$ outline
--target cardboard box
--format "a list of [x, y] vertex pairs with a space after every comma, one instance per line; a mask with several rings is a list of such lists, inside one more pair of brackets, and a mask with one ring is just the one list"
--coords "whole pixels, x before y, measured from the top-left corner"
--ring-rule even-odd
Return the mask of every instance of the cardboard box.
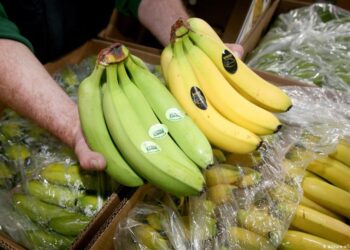
[[[127, 198], [123, 198], [129, 196], [135, 190], [125, 188], [121, 196], [113, 192], [101, 209], [84, 230], [80, 234], [72, 244], [70, 248], [72, 250], [76, 250], [85, 249], [91, 240], [110, 217], [117, 209], [127, 203]], [[89, 56], [98, 54], [100, 50], [111, 45], [111, 42], [103, 41], [98, 39], [94, 39], [87, 42], [82, 46], [59, 59], [53, 62], [46, 64], [45, 67], [51, 75], [52, 74], [59, 70], [67, 64], [77, 64]], [[159, 64], [160, 58], [160, 50], [156, 50], [148, 47], [118, 40], [113, 42], [122, 43], [128, 47], [131, 52], [149, 63], [155, 64]], [[19, 250], [26, 249], [11, 240], [9, 236], [0, 232], [0, 249], [9, 250]]]
[[119, 222], [127, 216], [129, 212], [139, 201], [143, 199], [143, 195], [147, 192], [147, 190], [153, 187], [148, 184], [137, 189], [137, 191], [133, 194], [131, 198], [127, 200], [123, 200], [123, 202], [118, 206], [105, 223], [96, 234], [86, 249], [97, 250], [101, 249], [106, 250], [114, 250], [113, 240], [114, 234], [117, 226]]

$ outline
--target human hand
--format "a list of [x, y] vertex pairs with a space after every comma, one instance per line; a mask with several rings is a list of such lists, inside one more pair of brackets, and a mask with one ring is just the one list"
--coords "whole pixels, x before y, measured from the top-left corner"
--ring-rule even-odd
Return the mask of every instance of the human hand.
[[78, 158], [81, 167], [86, 170], [95, 170], [99, 171], [104, 169], [106, 166], [106, 162], [102, 154], [92, 151], [89, 147], [83, 135], [82, 129], [81, 131], [80, 127], [76, 133], [76, 134], [74, 142], [74, 149], [75, 153]]

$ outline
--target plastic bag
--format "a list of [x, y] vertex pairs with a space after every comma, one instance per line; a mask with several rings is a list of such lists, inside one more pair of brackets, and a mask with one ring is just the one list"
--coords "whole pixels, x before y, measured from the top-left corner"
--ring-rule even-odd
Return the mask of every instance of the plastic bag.
[[[123, 249], [257, 249], [276, 249], [282, 241], [303, 196], [303, 180], [305, 173], [305, 168], [312, 162], [333, 152], [340, 139], [350, 135], [349, 102], [349, 94], [328, 89], [297, 87], [285, 87], [284, 89], [292, 99], [294, 107], [286, 113], [277, 115], [284, 125], [279, 132], [273, 135], [264, 137], [264, 143], [257, 152], [246, 155], [236, 155], [215, 149], [217, 162], [203, 172], [206, 180], [206, 189], [199, 197], [193, 197], [181, 198], [177, 205], [170, 205], [162, 200], [164, 194], [160, 191], [152, 190], [153, 195], [147, 195], [147, 202], [141, 200], [117, 226], [114, 237], [114, 245], [116, 250]], [[146, 218], [151, 214], [162, 219], [160, 224], [168, 227], [159, 227]], [[173, 202], [180, 199], [169, 196]], [[175, 229], [170, 231], [169, 226]]]
[[[119, 185], [104, 173], [91, 172], [83, 171], [78, 164], [77, 158], [72, 150], [47, 132], [29, 121], [20, 117], [11, 110], [6, 109], [0, 119], [0, 229], [18, 243], [29, 249], [67, 249], [74, 240], [86, 227], [102, 207], [105, 201], [111, 193], [117, 190]], [[79, 84], [91, 71], [94, 66], [93, 56], [84, 60], [78, 65], [68, 65], [53, 76], [64, 89], [75, 100]]]
[[253, 68], [296, 79], [312, 85], [325, 86], [340, 89], [349, 89], [350, 83], [350, 76], [349, 72], [350, 64], [350, 12], [330, 4], [317, 3], [309, 6], [293, 10], [287, 13], [278, 16], [267, 33], [261, 40], [257, 47], [248, 56], [246, 60], [247, 64]]

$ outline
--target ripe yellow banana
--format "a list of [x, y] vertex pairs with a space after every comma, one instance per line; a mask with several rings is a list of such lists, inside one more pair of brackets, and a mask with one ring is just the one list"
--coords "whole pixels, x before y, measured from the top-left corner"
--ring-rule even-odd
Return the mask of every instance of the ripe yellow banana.
[[350, 219], [350, 193], [347, 192], [341, 189], [316, 178], [305, 177], [302, 184], [303, 189], [306, 196], [310, 199], [316, 202], [320, 205], [328, 209], [346, 217]]
[[207, 137], [212, 144], [226, 151], [231, 152], [242, 153], [242, 154], [251, 152], [257, 149], [261, 142], [260, 138], [248, 130], [238, 126], [225, 118], [216, 110], [206, 98], [198, 84], [198, 81], [187, 59], [182, 46], [182, 40], [178, 39], [175, 43], [174, 48], [174, 56], [168, 68], [169, 87], [175, 97], [186, 111]]
[[230, 240], [229, 245], [230, 243], [230, 249], [251, 250], [272, 250], [276, 248], [268, 241], [268, 239], [260, 235], [246, 229], [238, 227], [231, 227], [229, 230], [229, 236]]
[[341, 245], [345, 245], [350, 244], [350, 228], [347, 224], [329, 216], [319, 212], [313, 209], [306, 207], [302, 205], [299, 205], [296, 210], [296, 212], [292, 221], [291, 225], [303, 231], [323, 238]]
[[346, 220], [341, 216], [321, 206], [315, 202], [311, 200], [305, 196], [304, 195], [300, 201], [300, 205], [302, 205], [313, 209], [324, 214], [339, 220], [342, 221]]
[[349, 167], [350, 167], [350, 145], [347, 141], [343, 140], [341, 140], [337, 145], [334, 153], [330, 154], [330, 158], [331, 157], [340, 161]]
[[218, 35], [212, 27], [204, 20], [200, 18], [196, 17], [192, 17], [186, 20], [189, 23], [190, 27], [194, 32], [207, 35], [211, 37], [213, 39], [219, 42], [222, 42], [221, 38]]
[[117, 67], [118, 73], [118, 81], [124, 93], [128, 99], [141, 122], [145, 130], [147, 130], [149, 135], [162, 149], [169, 157], [178, 162], [192, 171], [197, 175], [202, 175], [198, 168], [184, 153], [175, 143], [169, 135], [168, 133], [168, 129], [165, 125], [161, 124], [151, 108], [149, 104], [145, 98], [142, 93], [130, 79], [126, 71], [123, 63], [119, 63]]
[[236, 124], [247, 129], [256, 134], [261, 135], [271, 134], [278, 131], [282, 126], [278, 119], [271, 113], [250, 102], [236, 91], [226, 80], [206, 54], [191, 42], [188, 36], [183, 37], [185, 53], [199, 82], [199, 85], [214, 107], [225, 117]]
[[106, 171], [110, 176], [121, 184], [127, 186], [139, 186], [143, 184], [142, 180], [129, 166], [124, 160], [114, 145], [107, 129], [102, 110], [102, 101], [100, 87], [101, 76], [104, 70], [103, 66], [97, 64], [92, 74], [84, 80], [79, 87], [78, 94], [78, 106], [82, 129], [90, 147], [97, 152], [101, 153], [105, 157], [107, 164]]
[[104, 91], [103, 102], [103, 108], [108, 128], [114, 141], [128, 162], [138, 174], [143, 177], [156, 186], [168, 192], [177, 196], [185, 196], [198, 194], [203, 189], [203, 177], [199, 174], [195, 174], [182, 165], [171, 159], [164, 153], [158, 144], [154, 142], [143, 127], [139, 118], [119, 85], [117, 78], [117, 66], [112, 64], [107, 67], [107, 86]]
[[137, 66], [132, 60], [128, 59], [126, 62], [127, 70], [130, 75], [132, 80], [141, 91], [160, 121], [168, 128], [171, 136], [188, 157], [200, 167], [204, 168], [213, 163], [213, 153], [208, 140], [203, 133], [188, 115], [186, 115], [180, 105], [158, 78], [149, 71]]
[[290, 98], [279, 88], [269, 83], [260, 77], [255, 73], [238, 58], [234, 56], [232, 52], [221, 42], [219, 42], [206, 35], [197, 33], [190, 31], [189, 35], [191, 39], [214, 63], [231, 85], [236, 88], [236, 90], [249, 100], [259, 106], [273, 112], [284, 112], [290, 109], [292, 105]]
[[168, 67], [173, 56], [172, 47], [171, 49], [171, 44], [168, 44], [163, 50], [161, 54], [160, 61], [160, 63], [162, 71], [163, 76], [166, 82], [168, 82], [167, 71], [168, 71]]
[[350, 190], [350, 168], [345, 165], [339, 161], [328, 157], [324, 157], [326, 158], [321, 158], [314, 161], [308, 165], [307, 169], [313, 173], [318, 175], [338, 187], [344, 190], [349, 192]]
[[342, 246], [335, 243], [319, 237], [309, 234], [306, 233], [293, 230], [288, 230], [285, 234], [281, 244], [278, 248], [278, 250], [320, 250], [322, 249], [327, 250], [348, 249], [350, 249], [345, 246]]

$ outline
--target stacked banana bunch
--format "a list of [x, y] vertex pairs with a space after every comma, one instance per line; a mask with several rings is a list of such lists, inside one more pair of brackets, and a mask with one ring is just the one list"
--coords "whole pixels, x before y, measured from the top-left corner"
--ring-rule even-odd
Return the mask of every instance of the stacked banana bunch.
[[203, 189], [204, 179], [199, 167], [204, 168], [213, 163], [213, 155], [211, 147], [207, 139], [190, 117], [187, 116], [173, 96], [156, 76], [151, 73], [141, 59], [131, 54], [125, 46], [117, 44], [103, 50], [99, 54], [96, 67], [90, 76], [81, 83], [78, 93], [78, 104], [83, 131], [88, 143], [92, 149], [103, 154], [107, 162], [106, 172], [119, 183], [128, 186], [139, 186], [143, 184], [144, 179], [165, 191], [178, 196], [185, 196], [198, 194]]
[[290, 98], [280, 89], [259, 77], [228, 49], [215, 32], [205, 21], [197, 18], [191, 18], [186, 22], [179, 20], [172, 26], [172, 43], [165, 48], [161, 56], [161, 68], [170, 90], [186, 112], [206, 135], [210, 143], [223, 150], [243, 154], [253, 152], [262, 144], [260, 136], [276, 133], [281, 127], [281, 123], [272, 112], [284, 112], [289, 110], [292, 105]]
[[99, 185], [102, 181], [103, 177], [92, 173], [82, 172], [78, 165], [71, 165], [67, 166], [63, 163], [57, 162], [53, 162], [42, 168], [35, 178], [28, 181], [26, 187], [27, 192], [15, 192], [12, 197], [12, 203], [15, 211], [34, 222], [30, 228], [25, 231], [26, 238], [29, 243], [28, 247], [32, 249], [58, 249], [67, 248], [74, 240], [86, 227], [95, 214], [99, 211], [103, 204], [104, 200]]
[[[293, 154], [289, 155], [284, 163], [284, 166], [290, 179], [289, 184], [284, 184], [286, 197], [283, 201], [284, 207], [295, 213], [291, 221], [291, 228], [287, 231], [281, 244], [280, 249], [350, 249], [350, 227], [348, 224], [350, 213], [350, 195], [349, 191], [350, 165], [350, 144], [344, 141], [340, 141], [336, 148], [336, 151], [326, 157], [317, 159], [307, 166], [306, 174], [303, 176], [303, 171], [294, 167], [290, 164], [296, 156], [304, 158], [310, 157], [310, 152], [302, 148], [295, 148]], [[300, 204], [296, 208], [288, 204], [297, 202], [296, 195], [290, 195], [298, 191], [293, 178], [302, 178], [301, 187], [305, 196], [300, 197]]]

